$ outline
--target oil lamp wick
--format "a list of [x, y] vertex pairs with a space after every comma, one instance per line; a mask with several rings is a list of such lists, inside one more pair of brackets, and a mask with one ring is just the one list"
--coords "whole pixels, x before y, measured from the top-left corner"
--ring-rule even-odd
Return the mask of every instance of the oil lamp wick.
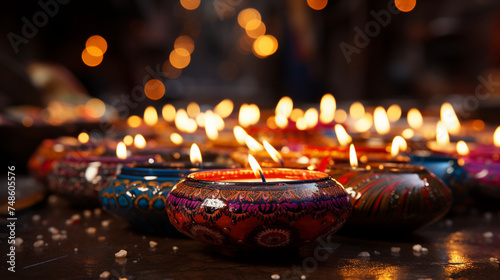
[[265, 177], [262, 171], [260, 170], [259, 169], [259, 173], [263, 182], [267, 182], [266, 181]]

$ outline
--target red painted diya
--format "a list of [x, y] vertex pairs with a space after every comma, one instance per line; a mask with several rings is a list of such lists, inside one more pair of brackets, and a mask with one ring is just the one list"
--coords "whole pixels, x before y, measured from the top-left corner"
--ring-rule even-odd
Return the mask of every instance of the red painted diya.
[[350, 194], [353, 205], [353, 212], [344, 229], [357, 233], [368, 233], [372, 235], [380, 233], [393, 233], [410, 232], [434, 223], [445, 215], [450, 209], [452, 205], [452, 192], [441, 180], [421, 166], [407, 164], [378, 163], [354, 168], [349, 165], [337, 165], [329, 167], [325, 172], [342, 183]]
[[193, 173], [175, 185], [167, 197], [167, 213], [172, 224], [181, 232], [190, 237], [212, 245], [235, 249], [281, 249], [300, 246], [313, 241], [320, 237], [334, 233], [343, 226], [351, 211], [352, 207], [349, 196], [342, 185], [323, 172], [293, 169], [278, 169], [270, 168], [262, 170], [267, 182], [255, 178], [253, 171], [248, 169], [236, 169], [208, 171]]

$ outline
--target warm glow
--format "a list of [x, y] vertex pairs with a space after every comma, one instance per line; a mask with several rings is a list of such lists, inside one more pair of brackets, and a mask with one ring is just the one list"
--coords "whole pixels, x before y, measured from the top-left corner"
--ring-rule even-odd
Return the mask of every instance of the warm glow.
[[126, 159], [127, 157], [127, 150], [126, 146], [123, 142], [119, 142], [117, 145], [116, 152], [116, 156], [120, 159]]
[[133, 144], [134, 140], [134, 138], [130, 135], [126, 135], [123, 139], [124, 144], [127, 146], [129, 146]]
[[336, 101], [332, 94], [326, 93], [322, 98], [320, 104], [320, 121], [325, 124], [331, 123], [334, 120], [336, 108]]
[[461, 140], [457, 142], [456, 149], [458, 154], [462, 156], [468, 155], [469, 154], [469, 150], [468, 145], [463, 141]]
[[162, 110], [162, 115], [165, 121], [171, 122], [175, 120], [176, 112], [176, 110], [174, 106], [170, 104], [165, 104]]
[[86, 49], [87, 52], [91, 55], [95, 57], [102, 57], [104, 53], [103, 53], [101, 49], [95, 46], [87, 46]]
[[195, 120], [196, 120], [197, 123], [199, 127], [203, 127], [204, 129], [205, 125], [205, 113], [201, 113], [197, 115]]
[[144, 89], [145, 94], [149, 99], [154, 100], [158, 100], [162, 98], [164, 96], [165, 92], [165, 88], [164, 83], [157, 79], [151, 79], [145, 84]]
[[277, 39], [273, 36], [268, 34], [269, 35], [264, 35], [260, 36], [254, 41], [253, 46], [253, 50], [256, 55], [262, 58], [269, 56], [273, 54], [277, 51], [278, 47], [278, 43]]
[[216, 114], [223, 118], [226, 118], [230, 116], [234, 108], [234, 103], [229, 99], [225, 99], [215, 106], [214, 110]]
[[156, 109], [152, 106], [149, 106], [145, 109], [144, 114], [144, 121], [148, 126], [152, 126], [156, 125], [158, 121], [158, 117]]
[[355, 122], [354, 127], [355, 131], [360, 132], [365, 132], [369, 130], [372, 127], [373, 123], [373, 117], [371, 113], [366, 112], [364, 117], [360, 119]]
[[77, 136], [79, 142], [84, 144], [87, 143], [88, 143], [89, 139], [89, 135], [85, 132], [81, 132], [78, 136], [78, 138]]
[[103, 55], [97, 56], [92, 55], [88, 50], [86, 47], [82, 52], [81, 57], [84, 64], [90, 67], [94, 67], [99, 65], [103, 60]]
[[459, 133], [460, 131], [460, 123], [453, 107], [451, 104], [446, 102], [441, 107], [440, 113], [441, 121], [445, 124], [447, 129], [450, 134], [455, 135]]
[[142, 120], [139, 116], [133, 115], [127, 119], [127, 124], [132, 128], [136, 128], [140, 126], [142, 122]]
[[411, 139], [414, 135], [414, 130], [410, 128], [408, 128], [404, 130], [403, 129], [402, 136], [407, 139]]
[[260, 151], [264, 150], [264, 146], [257, 141], [251, 136], [250, 135], [246, 135], [245, 139], [245, 143], [250, 150], [253, 151]]
[[246, 132], [243, 128], [239, 126], [235, 126], [233, 129], [233, 131], [236, 141], [241, 145], [245, 145], [245, 139], [248, 134]]
[[255, 9], [251, 8], [249, 8], [242, 10], [238, 15], [238, 23], [242, 28], [246, 28], [247, 23], [252, 20], [257, 20], [261, 21], [261, 16], [259, 12]]
[[494, 133], [493, 138], [494, 144], [496, 147], [500, 147], [500, 126], [498, 127], [497, 127]]
[[361, 119], [365, 114], [365, 109], [363, 105], [359, 102], [355, 102], [350, 106], [349, 113], [350, 117], [355, 120]]
[[396, 104], [394, 104], [390, 106], [387, 111], [388, 118], [390, 122], [397, 122], [400, 118], [402, 114], [402, 111], [400, 106]]
[[307, 110], [304, 115], [304, 119], [306, 120], [307, 126], [309, 128], [313, 128], [317, 126], [319, 115], [318, 117], [318, 112], [315, 108], [311, 108]]
[[307, 0], [307, 3], [309, 7], [315, 10], [321, 10], [325, 8], [328, 3], [328, 0]]
[[277, 104], [275, 111], [276, 116], [277, 115], [281, 115], [287, 118], [290, 116], [293, 109], [293, 102], [291, 98], [287, 96], [285, 96], [281, 98]]
[[276, 163], [281, 163], [279, 164], [283, 165], [283, 159], [280, 153], [270, 144], [265, 140], [264, 139], [263, 144], [265, 149], [271, 157]]
[[100, 118], [104, 115], [106, 108], [106, 106], [104, 102], [99, 99], [95, 98], [91, 98], [93, 99], [89, 99], [86, 103], [85, 106], [89, 115], [94, 118]]
[[390, 130], [390, 124], [386, 113], [384, 109], [384, 108], [379, 106], [375, 109], [374, 114], [374, 122], [375, 130], [376, 130], [378, 134], [387, 134]]
[[257, 178], [261, 178], [261, 176], [263, 176], [262, 170], [260, 166], [254, 157], [250, 154], [248, 154], [248, 161], [251, 168], [253, 172]]
[[198, 126], [195, 120], [188, 117], [186, 110], [183, 109], [179, 109], [176, 114], [175, 119], [175, 125], [178, 130], [183, 132], [192, 133], [196, 131]]
[[336, 124], [335, 127], [335, 131], [338, 141], [341, 146], [346, 146], [350, 143], [352, 142], [352, 138], [350, 137], [343, 126], [339, 124]]
[[295, 122], [297, 122], [298, 119], [303, 117], [304, 115], [304, 113], [302, 109], [298, 108], [294, 108], [291, 113], [290, 115], [290, 119]]
[[336, 122], [340, 123], [344, 123], [347, 119], [348, 116], [345, 110], [341, 109], [340, 109], [335, 112], [335, 118]]
[[394, 157], [398, 155], [400, 151], [406, 151], [407, 148], [407, 144], [404, 138], [400, 136], [395, 136], [392, 142], [391, 149], [391, 156]]
[[200, 106], [195, 102], [190, 102], [187, 107], [186, 109], [187, 113], [190, 118], [195, 118], [199, 113], [200, 115]]
[[201, 152], [197, 144], [195, 143], [191, 145], [190, 152], [190, 160], [193, 165], [198, 165], [202, 163], [202, 159]]
[[436, 140], [438, 145], [446, 145], [450, 143], [450, 139], [449, 136], [448, 131], [445, 124], [441, 121], [438, 121], [437, 125], [436, 126]]
[[186, 35], [182, 35], [177, 38], [174, 43], [174, 49], [178, 49], [181, 48], [185, 49], [191, 54], [194, 50], [194, 42], [192, 38]]
[[422, 115], [418, 109], [414, 108], [413, 108], [408, 111], [407, 118], [408, 124], [409, 124], [411, 128], [415, 129], [415, 130], [420, 128], [423, 124], [423, 119]]
[[136, 134], [134, 138], [134, 146], [139, 149], [144, 149], [146, 146], [146, 141], [144, 137], [140, 134]]
[[172, 66], [178, 69], [182, 69], [188, 66], [191, 60], [190, 54], [189, 51], [183, 48], [176, 48], [170, 53], [169, 60]]
[[180, 0], [180, 2], [183, 8], [185, 8], [187, 10], [194, 10], [198, 8], [200, 4], [201, 0]]
[[349, 155], [350, 159], [350, 164], [352, 168], [354, 168], [358, 167], [358, 161], [355, 148], [353, 144], [351, 144], [350, 147]]
[[177, 145], [181, 145], [183, 142], [183, 138], [180, 134], [176, 133], [172, 133], [170, 136], [170, 140], [175, 144]]
[[30, 116], [25, 116], [22, 120], [22, 122], [23, 126], [27, 127], [31, 127], [33, 124], [34, 123], [33, 118], [29, 117]]
[[413, 10], [415, 8], [416, 4], [416, 0], [395, 0], [395, 5], [400, 11], [405, 12], [409, 12]]
[[209, 110], [204, 114], [205, 116], [205, 129], [207, 136], [210, 140], [215, 140], [219, 137], [218, 132], [216, 124], [216, 120], [214, 114], [211, 110]]
[[248, 36], [249, 37], [255, 39], [259, 37], [264, 35], [266, 32], [266, 27], [264, 23], [260, 20], [256, 19], [252, 19], [247, 23], [245, 27], [245, 31]]
[[253, 104], [244, 104], [240, 107], [239, 116], [239, 124], [243, 127], [247, 127], [254, 124], [258, 123], [260, 119], [260, 110], [257, 105]]
[[286, 128], [288, 125], [288, 119], [283, 115], [279, 114], [274, 117], [274, 121], [277, 127], [281, 128], [282, 129]]
[[218, 131], [222, 131], [225, 127], [225, 123], [222, 117], [217, 114], [214, 113], [213, 115], [216, 127], [216, 128]]
[[297, 129], [302, 130], [306, 130], [308, 127], [307, 120], [303, 117], [301, 117], [297, 120], [296, 125]]
[[102, 56], [107, 50], [108, 46], [106, 41], [103, 37], [98, 35], [94, 35], [94, 36], [89, 37], [86, 42], [86, 48], [88, 49], [91, 47], [95, 47], [99, 49], [101, 54], [97, 53], [91, 52], [92, 55], [97, 56]]

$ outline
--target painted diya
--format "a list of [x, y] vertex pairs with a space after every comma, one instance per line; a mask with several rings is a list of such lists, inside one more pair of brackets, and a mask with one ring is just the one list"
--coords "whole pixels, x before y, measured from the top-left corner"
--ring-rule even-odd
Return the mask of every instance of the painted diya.
[[441, 180], [421, 166], [405, 164], [381, 163], [371, 165], [365, 165], [361, 167], [352, 167], [348, 165], [337, 165], [329, 167], [326, 172], [345, 186], [347, 192], [350, 193], [353, 206], [353, 212], [345, 228], [355, 232], [366, 232], [370, 234], [411, 232], [431, 224], [443, 217], [450, 210], [452, 203], [452, 192]]
[[352, 207], [349, 196], [342, 185], [323, 172], [293, 169], [281, 169], [269, 168], [262, 171], [267, 181], [256, 179], [253, 171], [248, 169], [240, 169], [205, 171], [191, 174], [177, 184], [167, 196], [167, 212], [171, 222], [179, 231], [192, 238], [216, 246], [235, 249], [282, 249], [300, 246], [316, 240], [319, 237], [332, 234], [343, 226], [351, 211]]

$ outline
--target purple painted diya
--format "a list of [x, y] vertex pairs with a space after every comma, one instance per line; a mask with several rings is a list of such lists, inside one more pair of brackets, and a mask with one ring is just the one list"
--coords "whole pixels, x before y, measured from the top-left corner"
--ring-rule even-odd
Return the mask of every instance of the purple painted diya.
[[393, 233], [410, 232], [431, 224], [443, 217], [450, 209], [453, 201], [451, 190], [437, 177], [422, 167], [408, 164], [378, 163], [354, 168], [349, 165], [337, 165], [327, 168], [326, 172], [345, 186], [346, 190], [352, 196], [353, 213], [346, 225], [346, 229], [360, 233], [366, 232], [371, 235], [379, 233]]
[[313, 241], [322, 236], [332, 234], [342, 227], [351, 212], [352, 207], [349, 196], [342, 185], [323, 172], [292, 169], [271, 169], [262, 169], [267, 182], [255, 178], [253, 171], [248, 169], [217, 170], [193, 173], [178, 183], [167, 196], [167, 213], [172, 224], [181, 232], [190, 237], [212, 245], [236, 249], [281, 249], [300, 246]]

